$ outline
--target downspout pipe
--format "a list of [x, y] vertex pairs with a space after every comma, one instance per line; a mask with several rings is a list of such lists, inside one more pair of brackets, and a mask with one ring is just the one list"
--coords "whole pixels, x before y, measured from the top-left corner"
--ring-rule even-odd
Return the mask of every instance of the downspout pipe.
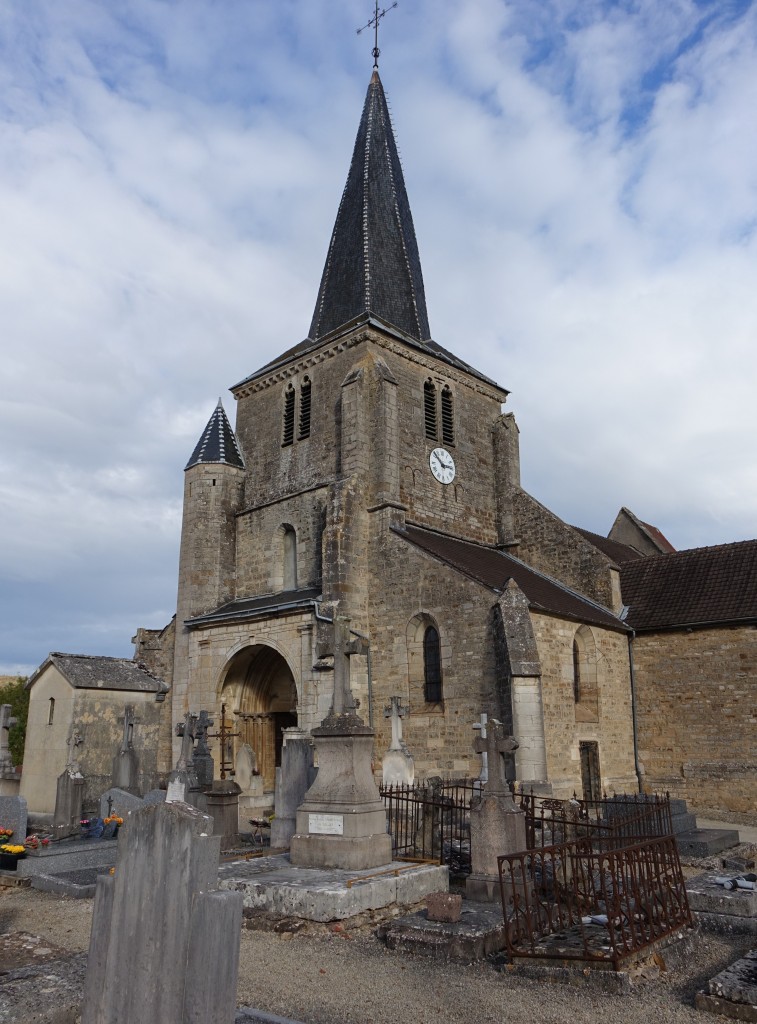
[[632, 719], [634, 762], [639, 794], [643, 792], [643, 784], [638, 752], [638, 728], [636, 694], [633, 643], [635, 636], [635, 631], [632, 630], [628, 635], [628, 646], [630, 678]]

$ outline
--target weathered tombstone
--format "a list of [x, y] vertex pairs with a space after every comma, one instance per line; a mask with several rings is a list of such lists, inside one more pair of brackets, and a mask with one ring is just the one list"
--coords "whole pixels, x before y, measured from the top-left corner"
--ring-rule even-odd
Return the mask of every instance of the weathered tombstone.
[[443, 781], [440, 776], [434, 776], [427, 779], [425, 783], [426, 797], [423, 802], [420, 820], [414, 839], [414, 848], [417, 854], [424, 858], [436, 858], [441, 852], [442, 837], [441, 833], [442, 815]]
[[242, 913], [242, 894], [217, 891], [220, 838], [212, 835], [212, 821], [190, 805], [174, 802], [147, 806], [132, 814], [122, 829], [115, 875], [99, 875], [96, 891], [81, 1024], [230, 1024], [234, 1022]]
[[139, 795], [139, 760], [133, 745], [134, 728], [137, 721], [133, 705], [127, 705], [124, 712], [123, 727], [123, 733], [120, 747], [113, 760], [112, 771], [112, 786], [117, 789]]
[[351, 639], [348, 617], [335, 616], [333, 624], [334, 685], [331, 709], [321, 725], [312, 731], [319, 767], [318, 775], [296, 813], [296, 831], [290, 842], [290, 860], [294, 866], [362, 870], [387, 864], [392, 860], [391, 839], [386, 830], [386, 812], [372, 773], [371, 758], [375, 733], [357, 715], [355, 701], [350, 688], [350, 656], [368, 653], [367, 642], [362, 638]]
[[297, 727], [283, 729], [282, 764], [276, 775], [275, 804], [275, 815], [271, 825], [271, 848], [288, 847], [296, 827], [296, 813], [313, 781], [313, 746], [307, 733]]
[[235, 761], [235, 778], [239, 785], [242, 792], [245, 793], [250, 791], [254, 780], [259, 778], [257, 767], [257, 759], [255, 753], [249, 743], [243, 743], [238, 750]]
[[85, 781], [80, 771], [77, 754], [77, 748], [84, 743], [84, 736], [72, 725], [67, 739], [68, 753], [66, 766], [58, 778], [56, 788], [56, 799], [53, 820], [53, 832], [56, 838], [63, 838], [69, 835], [78, 834], [82, 815], [83, 794]]
[[12, 830], [14, 835], [10, 838], [10, 843], [23, 845], [26, 837], [27, 819], [27, 803], [24, 797], [14, 795], [1, 795], [0, 800], [0, 826]]
[[0, 707], [0, 772], [7, 771], [13, 772], [14, 768], [9, 746], [9, 730], [17, 724], [18, 720], [11, 715], [12, 705], [3, 703]]
[[198, 788], [197, 777], [192, 764], [194, 743], [195, 728], [197, 721], [197, 716], [187, 712], [183, 723], [177, 723], [175, 733], [182, 738], [179, 758], [175, 769], [169, 774], [166, 802], [190, 802], [190, 793]]
[[115, 814], [124, 818], [131, 812], [140, 808], [144, 805], [144, 800], [130, 792], [117, 788], [111, 788], [101, 795], [99, 807], [100, 817], [105, 818]]
[[384, 709], [384, 716], [391, 720], [392, 736], [390, 746], [383, 758], [382, 768], [383, 785], [412, 785], [414, 780], [414, 760], [403, 740], [402, 733], [402, 720], [408, 713], [407, 707], [402, 706], [400, 696], [391, 696], [390, 704]]
[[0, 709], [0, 795], [17, 796], [20, 788], [20, 777], [15, 771], [9, 745], [9, 730], [19, 721], [10, 714], [11, 710], [11, 704], [1, 704]]
[[466, 883], [466, 898], [481, 902], [495, 902], [500, 898], [497, 856], [526, 850], [525, 815], [514, 803], [508, 784], [505, 756], [510, 755], [519, 747], [514, 737], [506, 735], [504, 725], [492, 718], [487, 724], [487, 738], [477, 738], [474, 743], [475, 752], [488, 754], [489, 780], [481, 797], [471, 803], [471, 873]]
[[207, 790], [205, 795], [208, 814], [212, 816], [214, 833], [221, 837], [221, 850], [225, 851], [239, 844], [239, 801], [240, 787], [233, 779], [214, 780], [211, 787]]
[[202, 788], [212, 785], [214, 777], [214, 761], [207, 743], [209, 728], [214, 724], [214, 720], [209, 715], [207, 711], [202, 710], [197, 718], [194, 728], [195, 747], [193, 752], [192, 763], [197, 780], [197, 785]]
[[153, 789], [146, 793], [143, 799], [143, 804], [146, 806], [165, 802], [166, 798], [166, 789]]

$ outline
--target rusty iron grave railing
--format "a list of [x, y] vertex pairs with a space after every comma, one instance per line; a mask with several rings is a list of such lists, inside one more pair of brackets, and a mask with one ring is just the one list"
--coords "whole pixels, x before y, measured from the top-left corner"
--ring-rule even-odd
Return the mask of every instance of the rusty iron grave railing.
[[507, 952], [512, 957], [541, 957], [565, 960], [604, 961], [617, 969], [622, 961], [692, 922], [675, 838], [671, 835], [654, 838], [644, 836], [637, 839], [606, 835], [590, 836], [498, 858]]
[[535, 849], [591, 837], [596, 841], [621, 839], [632, 840], [643, 837], [659, 837], [671, 835], [673, 831], [669, 794], [661, 795], [634, 794], [609, 797], [594, 801], [581, 800], [575, 797], [568, 800], [559, 800], [522, 792], [516, 796], [526, 816], [527, 849]]
[[388, 830], [392, 838], [393, 856], [398, 859], [407, 858], [429, 860], [448, 865], [452, 874], [462, 875], [470, 873], [470, 806], [473, 798], [481, 795], [481, 784], [476, 780], [443, 780], [436, 778], [412, 785], [381, 785], [379, 789], [387, 810]]

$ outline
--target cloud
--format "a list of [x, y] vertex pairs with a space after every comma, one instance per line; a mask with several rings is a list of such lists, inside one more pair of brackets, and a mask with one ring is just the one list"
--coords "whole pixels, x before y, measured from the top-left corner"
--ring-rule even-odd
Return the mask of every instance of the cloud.
[[[135, 0], [126, 9], [78, 0], [65, 6], [34, 3], [0, 12], [0, 303], [5, 388], [0, 399], [0, 527], [3, 536], [0, 665], [32, 668], [52, 649], [124, 655], [137, 625], [163, 626], [174, 609], [183, 466], [221, 393], [306, 334], [370, 70], [371, 34], [354, 34], [371, 12], [347, 0], [229, 2], [222, 11], [209, 0]], [[755, 532], [757, 485], [752, 448], [757, 422], [750, 386], [757, 370], [753, 274], [757, 217], [756, 145], [753, 131], [757, 13], [751, 4], [677, 0], [668, 4], [512, 0], [425, 0], [391, 11], [382, 23], [382, 76], [392, 108], [418, 235], [433, 336], [512, 390], [509, 404], [520, 422], [524, 484], [566, 519], [605, 533], [622, 503], [659, 525], [678, 547], [739, 539]]]

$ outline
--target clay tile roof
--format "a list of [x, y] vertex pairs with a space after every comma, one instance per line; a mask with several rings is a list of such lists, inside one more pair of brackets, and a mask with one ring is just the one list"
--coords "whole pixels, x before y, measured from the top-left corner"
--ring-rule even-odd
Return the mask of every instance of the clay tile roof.
[[632, 547], [576, 526], [572, 527], [592, 544], [606, 555], [619, 566], [626, 562], [638, 559], [642, 555]]
[[743, 622], [757, 622], [757, 539], [734, 543], [686, 550], [642, 558], [621, 567], [621, 585], [623, 600], [628, 607], [627, 621], [636, 631]]
[[236, 438], [219, 398], [218, 404], [210, 418], [185, 468], [187, 470], [198, 464], [224, 464], [244, 469], [244, 461]]
[[454, 538], [408, 524], [404, 529], [394, 529], [398, 535], [467, 576], [497, 593], [501, 593], [511, 578], [525, 594], [532, 609], [582, 622], [592, 623], [610, 629], [627, 631], [627, 626], [609, 610], [534, 569], [514, 557], [496, 549]]
[[54, 665], [73, 687], [79, 689], [105, 689], [110, 690], [166, 693], [169, 688], [162, 680], [155, 676], [143, 665], [130, 659], [126, 659], [102, 656], [74, 655], [60, 652], [52, 652], [43, 664], [30, 678], [27, 684], [27, 688], [34, 682], [48, 664]]

